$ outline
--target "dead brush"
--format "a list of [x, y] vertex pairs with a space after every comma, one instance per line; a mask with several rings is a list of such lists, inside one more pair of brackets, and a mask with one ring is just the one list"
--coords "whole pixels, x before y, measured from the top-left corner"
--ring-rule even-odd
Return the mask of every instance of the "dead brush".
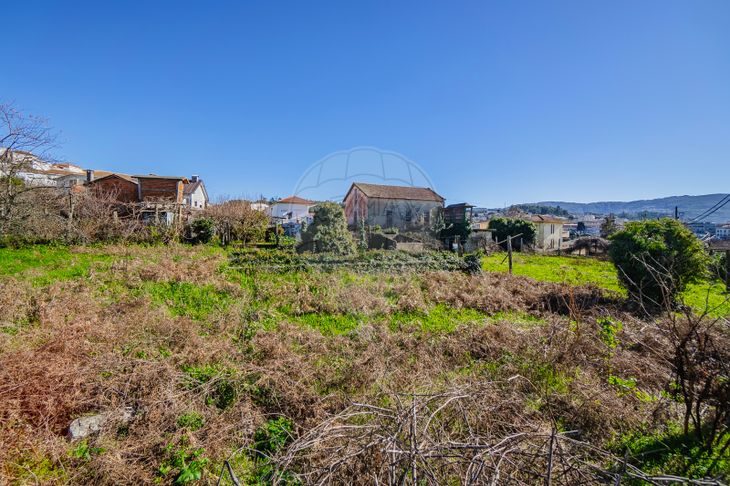
[[424, 296], [420, 283], [410, 279], [405, 279], [395, 283], [392, 288], [391, 293], [395, 296], [396, 300], [395, 307], [399, 310], [405, 312], [426, 312], [428, 308]]
[[429, 393], [389, 393], [369, 402], [356, 402], [300, 436], [286, 449], [271, 459], [277, 468], [272, 481], [279, 485], [282, 478], [294, 476], [306, 484], [443, 484], [457, 480], [462, 484], [604, 484], [608, 480], [620, 482], [621, 477], [646, 477], [642, 472], [624, 463], [623, 469], [612, 469], [611, 465], [621, 461], [605, 451], [555, 431], [555, 426], [534, 416], [522, 414], [519, 405], [525, 399], [518, 394], [504, 392], [521, 377], [515, 376], [504, 382], [480, 382]]
[[[19, 328], [30, 325], [38, 321], [40, 310], [38, 299], [38, 292], [25, 282], [12, 278], [4, 281], [0, 281], [0, 326], [4, 331], [0, 336], [0, 343], [2, 343], [2, 339], [9, 339], [12, 334], [16, 334]], [[4, 346], [0, 346], [0, 354], [7, 348]]]

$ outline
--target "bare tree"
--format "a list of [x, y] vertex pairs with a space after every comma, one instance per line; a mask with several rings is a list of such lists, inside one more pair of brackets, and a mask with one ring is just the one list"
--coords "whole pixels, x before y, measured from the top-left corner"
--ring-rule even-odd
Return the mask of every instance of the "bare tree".
[[67, 195], [68, 203], [69, 238], [85, 243], [103, 241], [126, 241], [136, 236], [141, 236], [143, 225], [139, 218], [139, 209], [137, 204], [120, 202], [117, 191], [88, 191], [71, 192]]
[[0, 103], [0, 234], [5, 234], [14, 220], [24, 217], [24, 213], [32, 209], [29, 204], [23, 203], [25, 193], [42, 188], [48, 188], [44, 184], [25, 181], [21, 176], [32, 169], [34, 164], [49, 161], [48, 153], [55, 145], [55, 137], [45, 119], [25, 114], [15, 109], [12, 105]]
[[214, 205], [210, 205], [206, 210], [204, 214], [214, 221], [217, 233], [220, 239], [222, 244], [228, 244], [237, 240], [245, 243], [263, 238], [267, 227], [269, 223], [269, 218], [262, 212], [251, 208], [251, 204], [247, 201], [241, 199], [224, 201]]

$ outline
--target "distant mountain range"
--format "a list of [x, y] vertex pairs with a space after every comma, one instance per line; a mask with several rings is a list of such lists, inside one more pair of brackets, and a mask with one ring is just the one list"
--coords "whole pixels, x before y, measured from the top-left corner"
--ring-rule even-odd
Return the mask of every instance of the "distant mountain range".
[[[582, 203], [559, 201], [542, 201], [534, 204], [546, 206], [558, 206], [573, 214], [579, 215], [587, 213], [600, 214], [608, 214], [612, 213], [618, 215], [622, 213], [638, 216], [647, 212], [649, 216], [662, 215], [674, 216], [675, 207], [678, 207], [681, 219], [686, 220], [694, 218], [718, 203], [727, 194], [708, 194], [693, 196], [673, 196], [655, 199], [630, 201], [626, 202], [613, 201]], [[715, 222], [725, 222], [730, 221], [730, 202], [703, 220]]]

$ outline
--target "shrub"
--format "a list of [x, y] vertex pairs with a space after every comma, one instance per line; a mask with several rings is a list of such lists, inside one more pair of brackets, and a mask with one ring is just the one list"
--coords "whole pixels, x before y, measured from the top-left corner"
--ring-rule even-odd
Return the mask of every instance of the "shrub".
[[270, 420], [255, 431], [253, 438], [253, 450], [262, 457], [267, 457], [281, 450], [292, 438], [293, 426], [291, 421], [283, 417]]
[[209, 218], [197, 218], [190, 223], [188, 230], [189, 236], [187, 240], [194, 244], [205, 243], [210, 242], [215, 233], [215, 228], [214, 221]]
[[[504, 218], [493, 218], [489, 223], [489, 229], [492, 230], [497, 241], [502, 241], [511, 236], [522, 235], [512, 243], [514, 248], [516, 242], [521, 240], [522, 244], [531, 245], [535, 244], [536, 234], [536, 227], [532, 222], [518, 219]], [[507, 248], [506, 242], [502, 244], [503, 248]]]
[[344, 212], [340, 205], [332, 202], [325, 202], [316, 207], [313, 223], [307, 229], [303, 236], [303, 242], [305, 247], [310, 246], [313, 251], [317, 253], [332, 253], [338, 255], [348, 255], [352, 253], [354, 248], [352, 237], [347, 228], [347, 224]]
[[480, 274], [482, 271], [482, 259], [483, 253], [480, 251], [476, 251], [478, 252], [471, 253], [464, 256], [464, 265], [466, 273], [475, 274]]
[[614, 233], [611, 237], [612, 244], [609, 249], [609, 256], [617, 269], [620, 282], [627, 290], [631, 298], [645, 306], [656, 308], [674, 304], [677, 294], [685, 289], [689, 283], [698, 281], [705, 276], [708, 259], [701, 242], [696, 238], [694, 234], [679, 222], [668, 218], [663, 219], [631, 222], [627, 224], [624, 230]]

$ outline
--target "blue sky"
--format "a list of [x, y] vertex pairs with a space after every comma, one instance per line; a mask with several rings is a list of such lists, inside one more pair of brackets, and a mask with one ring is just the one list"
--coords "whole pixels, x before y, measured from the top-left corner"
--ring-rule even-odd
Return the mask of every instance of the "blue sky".
[[59, 157], [93, 168], [174, 175], [201, 174], [213, 195], [284, 196], [292, 192], [305, 170], [329, 154], [363, 145], [399, 153], [419, 166], [449, 203], [464, 200], [491, 207], [545, 199], [578, 201], [621, 200], [730, 191], [730, 1], [676, 1], [324, 2], [182, 2], [45, 2], [29, 0], [3, 6], [4, 71], [0, 79], [0, 99], [32, 113], [46, 116], [60, 133]]

